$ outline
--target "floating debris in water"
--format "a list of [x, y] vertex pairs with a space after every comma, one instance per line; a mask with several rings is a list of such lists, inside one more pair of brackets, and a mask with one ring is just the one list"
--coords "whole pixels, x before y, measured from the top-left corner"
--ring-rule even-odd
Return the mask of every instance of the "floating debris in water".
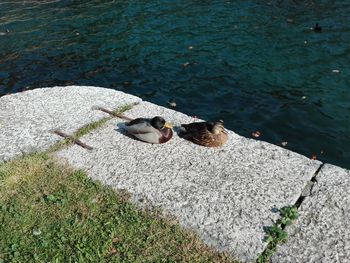
[[124, 81], [123, 84], [124, 87], [130, 87], [132, 84], [132, 82], [130, 81]]
[[284, 141], [280, 144], [284, 147], [287, 146], [288, 142], [286, 141]]
[[304, 100], [308, 97], [305, 96], [302, 96], [301, 99]]
[[305, 44], [309, 43], [305, 40], [304, 43]]
[[193, 49], [193, 46], [189, 46], [188, 49], [191, 50]]
[[9, 29], [6, 29], [5, 32], [0, 32], [0, 36], [3, 36], [11, 32], [10, 31]]
[[311, 158], [312, 160], [316, 160], [317, 158], [316, 154], [312, 154]]
[[333, 69], [332, 72], [335, 73], [340, 73], [340, 70], [336, 69]]
[[322, 31], [322, 27], [317, 23], [316, 22], [315, 27], [311, 28], [316, 32], [321, 32]]
[[77, 35], [77, 36], [81, 34], [78, 32], [76, 32], [75, 35]]
[[289, 18], [287, 20], [288, 23], [293, 23], [295, 21], [293, 19]]
[[252, 131], [252, 136], [256, 138], [260, 137], [261, 136], [261, 132], [257, 131], [253, 132]]
[[174, 108], [177, 106], [176, 102], [174, 101], [170, 101], [168, 102], [169, 106], [170, 106]]
[[190, 65], [192, 63], [188, 62], [185, 62], [183, 65], [183, 67], [186, 67]]

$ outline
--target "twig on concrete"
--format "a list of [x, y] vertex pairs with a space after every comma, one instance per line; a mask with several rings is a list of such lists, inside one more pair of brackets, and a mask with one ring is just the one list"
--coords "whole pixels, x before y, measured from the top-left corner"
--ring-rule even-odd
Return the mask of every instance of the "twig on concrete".
[[91, 150], [94, 148], [84, 143], [78, 139], [74, 138], [74, 137], [67, 134], [59, 130], [55, 130], [54, 133], [64, 138], [66, 138], [70, 140], [74, 143], [86, 149]]
[[111, 116], [120, 118], [126, 120], [130, 121], [133, 120], [133, 119], [124, 115], [123, 114], [108, 110], [108, 109], [102, 107], [98, 107], [97, 109], [106, 113], [110, 114]]

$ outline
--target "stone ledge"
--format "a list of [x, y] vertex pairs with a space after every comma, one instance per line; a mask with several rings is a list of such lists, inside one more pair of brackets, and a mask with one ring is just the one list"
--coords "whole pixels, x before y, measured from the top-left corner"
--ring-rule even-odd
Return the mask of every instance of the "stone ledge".
[[[277, 210], [285, 206], [293, 206], [301, 194], [304, 187], [319, 167], [320, 163], [280, 147], [265, 142], [244, 138], [229, 130], [230, 139], [224, 147], [218, 149], [202, 147], [181, 139], [175, 134], [173, 139], [162, 145], [153, 145], [141, 142], [124, 135], [122, 131], [115, 130], [117, 123], [124, 121], [120, 119], [112, 119], [105, 126], [80, 139], [95, 148], [90, 152], [78, 146], [72, 146], [57, 153], [58, 157], [62, 158], [75, 167], [85, 169], [91, 177], [117, 189], [125, 189], [132, 193], [135, 202], [159, 207], [166, 213], [177, 217], [182, 225], [195, 230], [206, 243], [220, 250], [228, 251], [241, 261], [248, 262], [254, 261], [266, 246], [264, 228], [272, 225], [279, 216]], [[125, 114], [131, 117], [151, 117], [159, 114], [175, 124], [193, 122], [193, 118], [178, 112], [146, 102], [142, 102]]]
[[272, 257], [272, 262], [322, 262], [326, 263], [337, 262], [350, 262], [350, 171], [326, 163], [322, 168], [316, 178], [316, 182], [312, 189], [311, 195], [304, 200], [299, 210], [299, 217], [295, 224], [287, 228], [289, 235], [287, 242], [278, 246], [276, 254]]
[[63, 138], [52, 133], [52, 130], [58, 128], [68, 133], [73, 133], [81, 127], [88, 124], [99, 120], [109, 115], [91, 108], [95, 106], [102, 106], [114, 109], [127, 104], [136, 103], [141, 102], [141, 98], [118, 91], [103, 88], [83, 86], [68, 86], [66, 87], [42, 88], [4, 96], [0, 98], [0, 163], [20, 155], [47, 149]]

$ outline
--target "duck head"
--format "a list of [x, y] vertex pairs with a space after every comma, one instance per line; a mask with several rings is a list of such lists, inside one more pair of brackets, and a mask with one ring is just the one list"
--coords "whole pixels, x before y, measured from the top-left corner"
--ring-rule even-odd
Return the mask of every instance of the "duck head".
[[224, 122], [221, 120], [217, 122], [214, 122], [212, 127], [211, 128], [211, 133], [215, 134], [216, 135], [222, 133], [226, 133], [224, 126]]
[[164, 128], [168, 128], [171, 129], [172, 127], [172, 125], [171, 124], [166, 122], [167, 121], [163, 120], [165, 119], [159, 116], [157, 116], [152, 118], [150, 124], [151, 122], [151, 124], [155, 129], [160, 130]]

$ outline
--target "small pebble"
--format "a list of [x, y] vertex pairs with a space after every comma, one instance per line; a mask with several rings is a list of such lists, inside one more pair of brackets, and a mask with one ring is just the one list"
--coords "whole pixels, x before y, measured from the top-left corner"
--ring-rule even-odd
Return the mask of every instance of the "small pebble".
[[304, 43], [305, 44], [309, 43], [305, 40]]
[[287, 20], [288, 23], [293, 23], [295, 21], [293, 19], [289, 18]]
[[81, 34], [78, 32], [74, 34], [77, 35], [77, 36]]
[[35, 229], [31, 232], [34, 233], [32, 234], [36, 236], [41, 235], [42, 231], [41, 233], [40, 229]]
[[314, 153], [311, 157], [312, 160], [316, 160], [317, 158], [317, 157]]
[[189, 46], [188, 49], [191, 50], [193, 49], [193, 46]]
[[190, 64], [190, 62], [186, 62], [182, 65], [185, 67], [189, 66]]
[[340, 73], [340, 70], [336, 69], [332, 70], [333, 73]]
[[301, 99], [304, 100], [308, 97], [305, 96], [302, 96]]

